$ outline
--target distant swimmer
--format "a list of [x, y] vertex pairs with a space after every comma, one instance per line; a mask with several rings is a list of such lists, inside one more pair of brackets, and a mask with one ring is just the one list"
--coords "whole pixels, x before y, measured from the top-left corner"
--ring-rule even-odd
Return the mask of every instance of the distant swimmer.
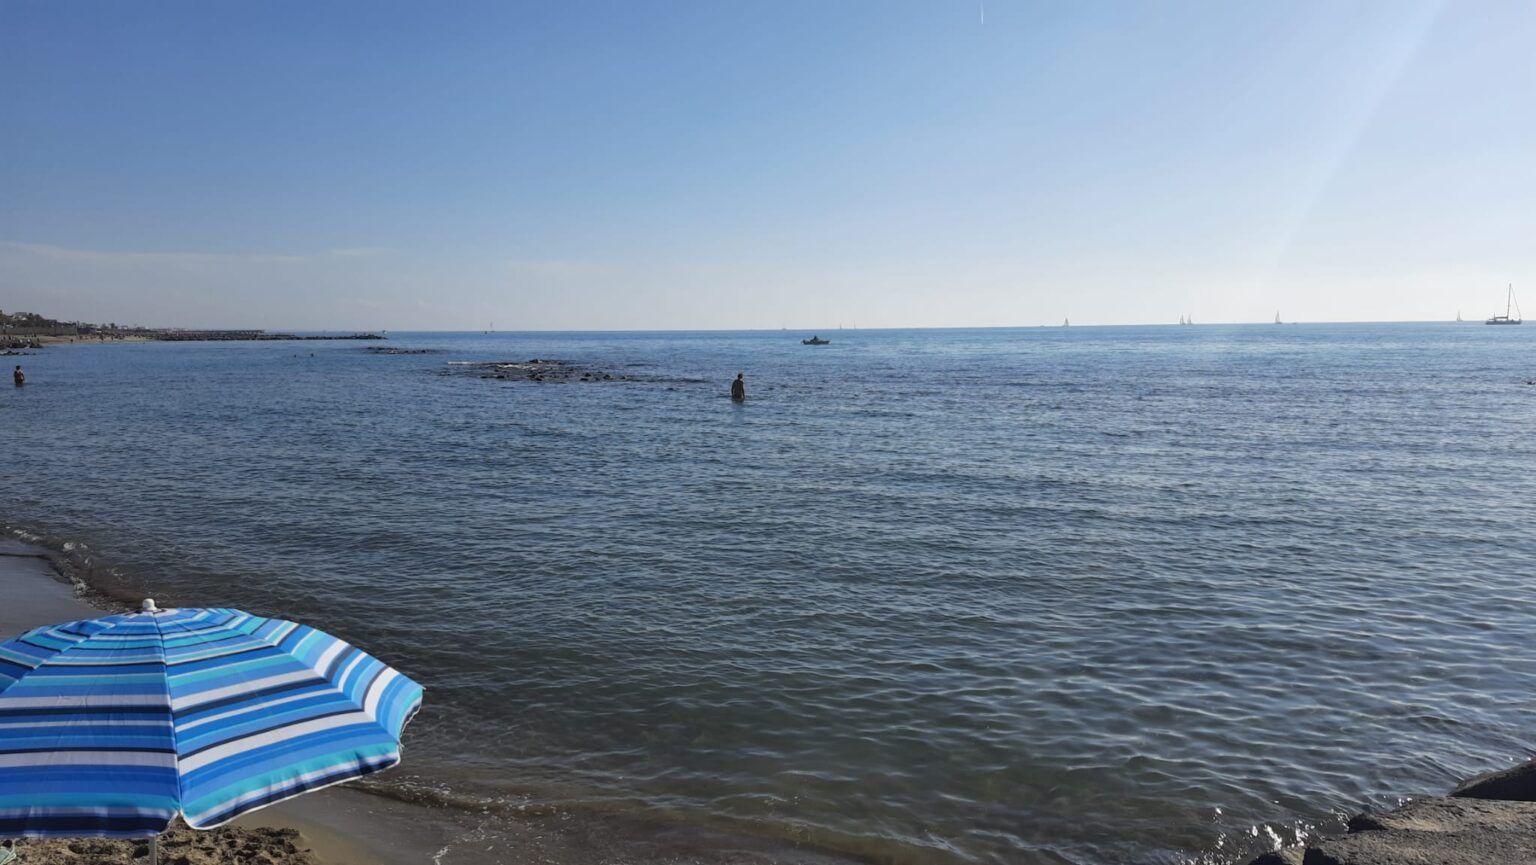
[[13, 379], [15, 386], [23, 386], [25, 383], [25, 375], [20, 365], [16, 365], [13, 374]]
[[742, 373], [738, 373], [737, 377], [731, 384], [731, 400], [741, 402], [745, 400], [746, 396], [744, 381]]

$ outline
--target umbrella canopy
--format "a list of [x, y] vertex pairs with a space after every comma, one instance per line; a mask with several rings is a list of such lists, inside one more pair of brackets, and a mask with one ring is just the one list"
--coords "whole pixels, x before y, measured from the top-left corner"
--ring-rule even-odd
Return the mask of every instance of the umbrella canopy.
[[146, 600], [146, 611], [38, 628], [0, 646], [0, 837], [53, 836], [143, 837], [160, 834], [179, 812], [194, 829], [214, 828], [242, 814], [307, 792], [390, 768], [400, 761], [399, 734], [421, 704], [422, 686], [348, 643], [313, 628], [230, 609], [157, 610]]

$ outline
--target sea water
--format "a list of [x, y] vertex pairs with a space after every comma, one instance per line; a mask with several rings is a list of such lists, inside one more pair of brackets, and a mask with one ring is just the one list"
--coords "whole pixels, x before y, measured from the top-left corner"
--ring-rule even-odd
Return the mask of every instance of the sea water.
[[[23, 357], [28, 385], [0, 393], [2, 522], [86, 551], [90, 577], [179, 606], [234, 606], [301, 619], [358, 643], [427, 685], [427, 707], [407, 733], [405, 774], [474, 801], [526, 800], [557, 808], [633, 812], [901, 863], [1227, 862], [1309, 832], [1335, 829], [1352, 809], [1446, 789], [1459, 777], [1531, 755], [1536, 707], [1536, 385], [1536, 329], [1426, 324], [836, 331], [818, 348], [791, 332], [390, 334], [388, 341], [75, 345]], [[479, 362], [566, 360], [612, 381], [487, 379]], [[727, 399], [736, 373], [745, 373], [746, 403]]]

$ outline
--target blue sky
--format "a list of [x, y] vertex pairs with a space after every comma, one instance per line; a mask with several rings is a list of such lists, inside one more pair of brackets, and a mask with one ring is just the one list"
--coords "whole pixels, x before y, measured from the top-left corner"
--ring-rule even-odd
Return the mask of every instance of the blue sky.
[[1410, 319], [1484, 316], [1502, 303], [1505, 282], [1536, 288], [1536, 5], [1528, 2], [1045, 3], [888, 0], [480, 3], [0, 2], [0, 307], [120, 323], [307, 328], [729, 328], [1013, 325], [1165, 322], [1189, 312], [1201, 321]]

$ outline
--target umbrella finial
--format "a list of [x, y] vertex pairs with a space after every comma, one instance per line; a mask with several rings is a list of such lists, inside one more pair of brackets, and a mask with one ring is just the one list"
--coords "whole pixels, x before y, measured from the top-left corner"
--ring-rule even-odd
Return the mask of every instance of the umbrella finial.
[[156, 604], [155, 600], [151, 598], [143, 599], [141, 606], [141, 611], [145, 613], [154, 613], [160, 611]]

